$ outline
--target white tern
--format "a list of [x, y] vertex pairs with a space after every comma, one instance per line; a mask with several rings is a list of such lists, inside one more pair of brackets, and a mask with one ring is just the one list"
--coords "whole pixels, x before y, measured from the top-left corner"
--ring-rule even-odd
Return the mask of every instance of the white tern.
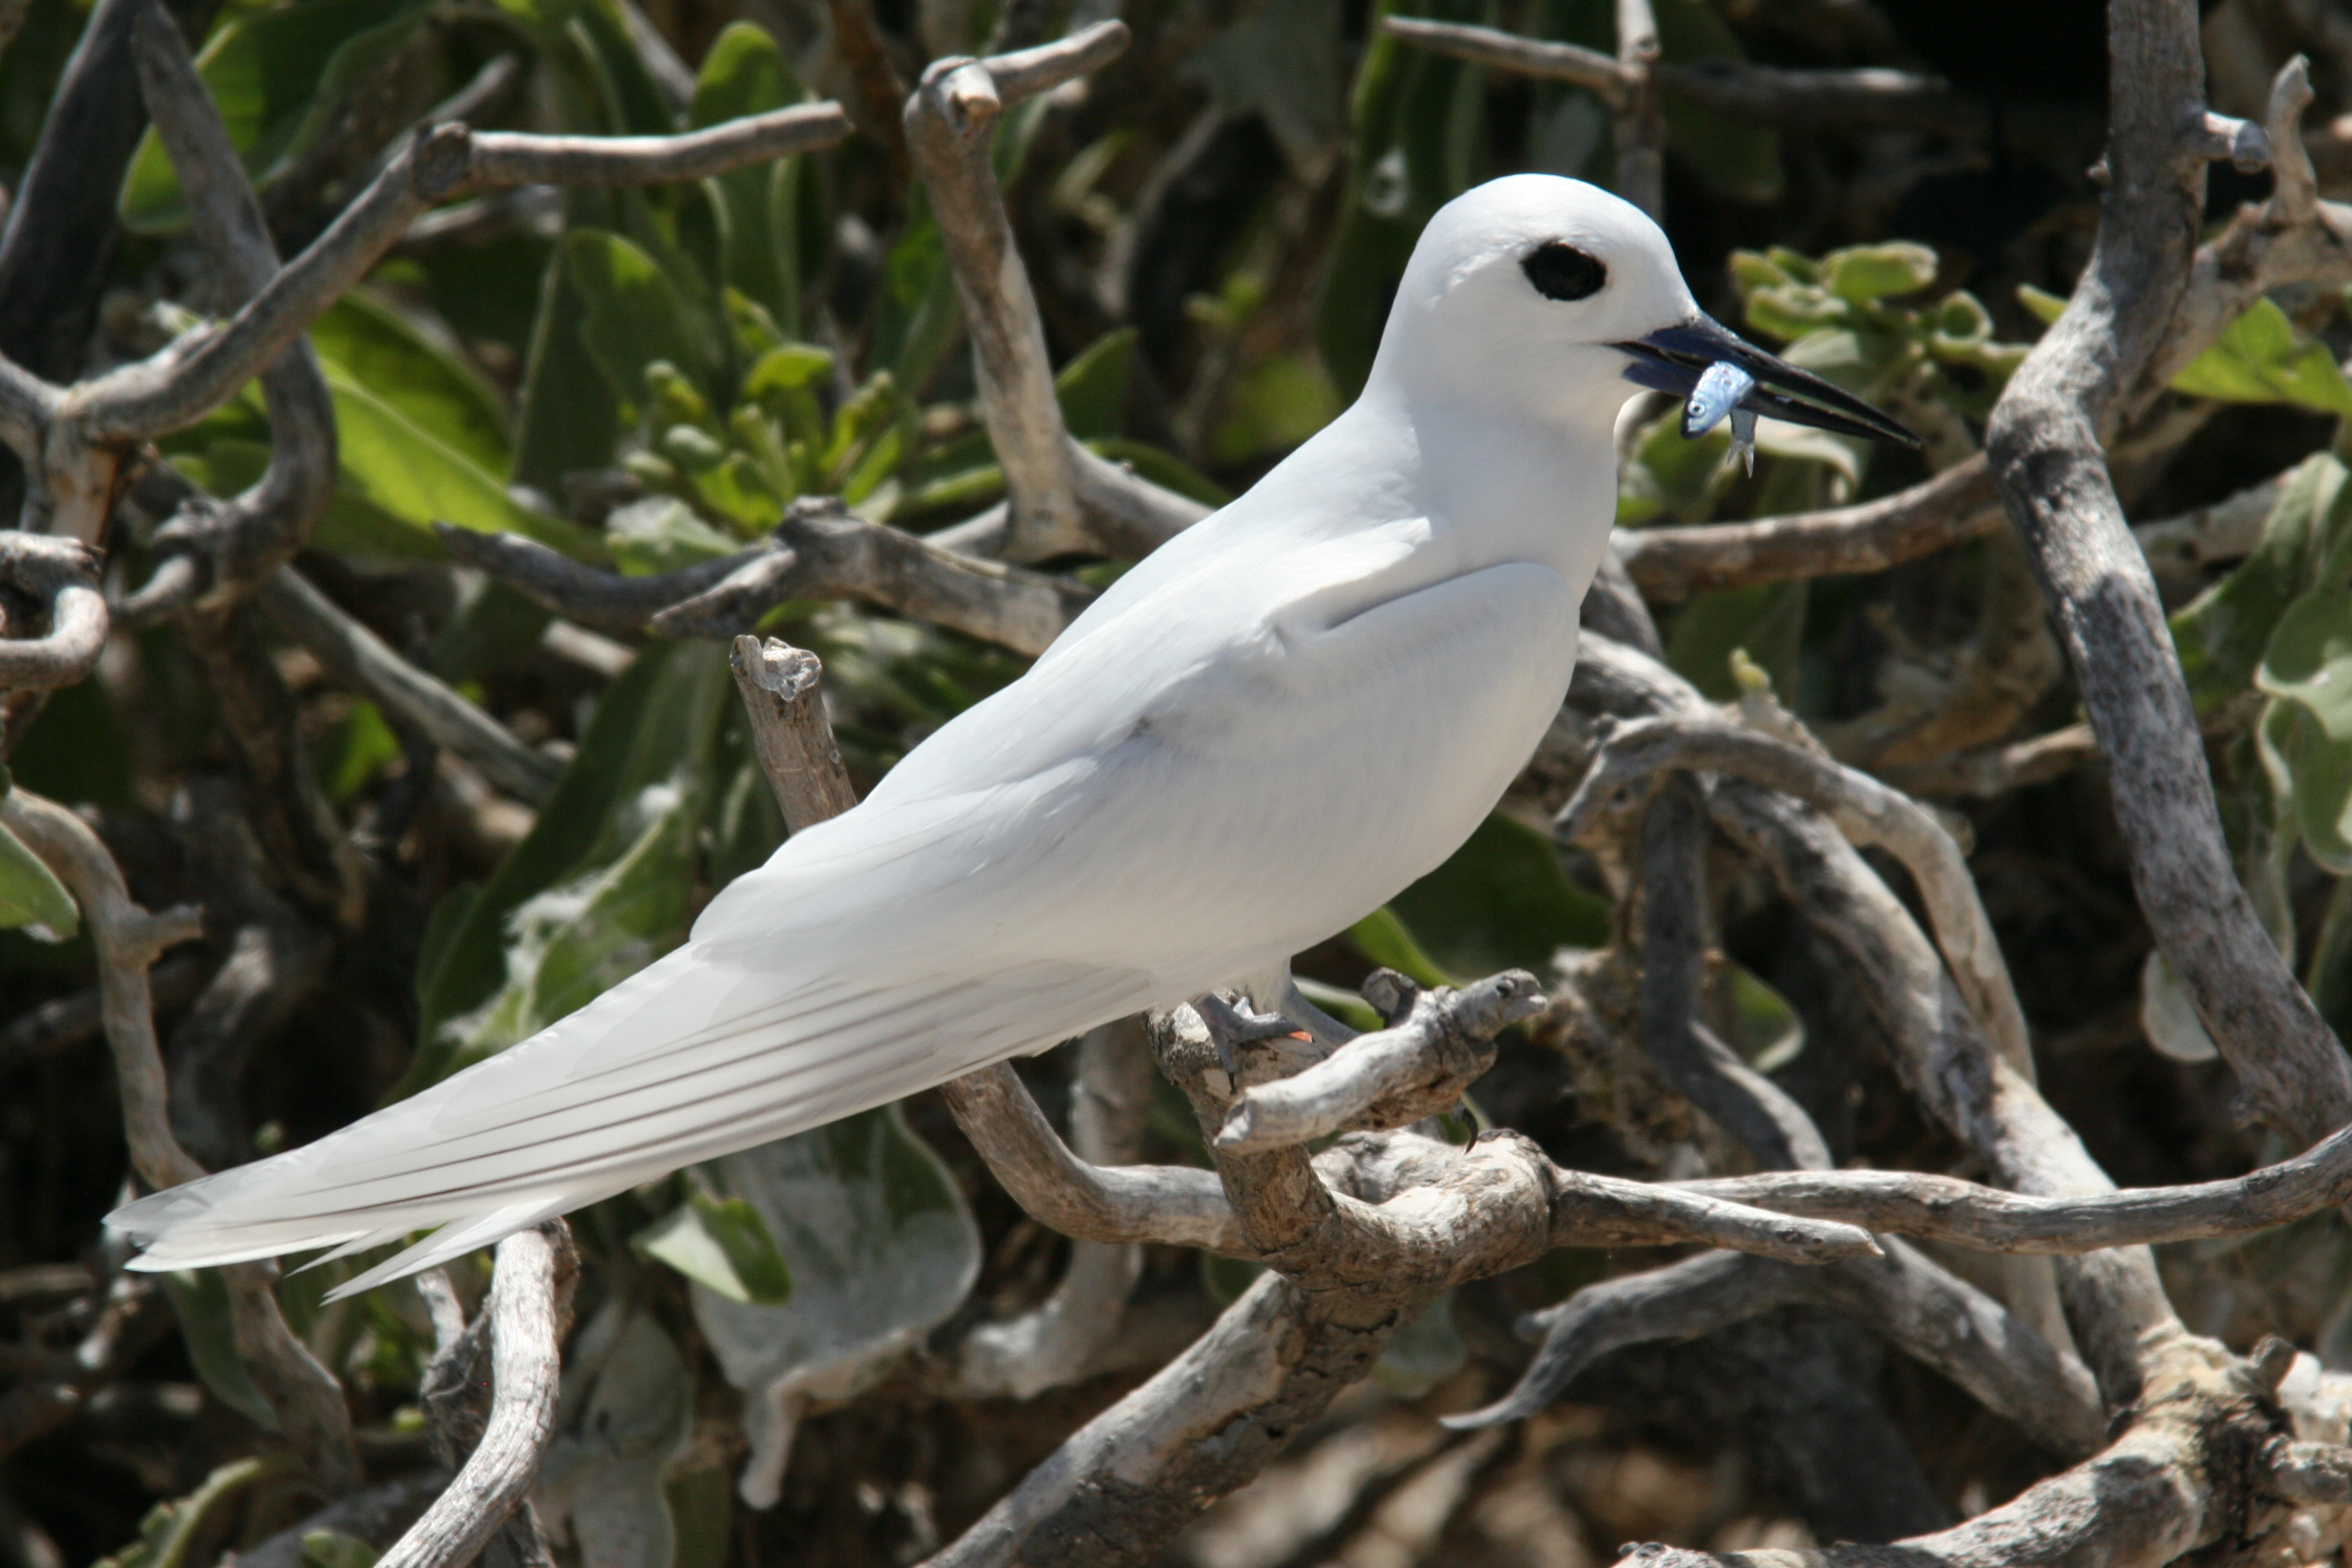
[[1741, 342], [1698, 310], [1664, 233], [1633, 205], [1580, 182], [1531, 174], [1493, 180], [1444, 206], [1411, 255], [1362, 395], [1237, 500], [1156, 550], [1088, 606], [1022, 678], [938, 730], [844, 816], [804, 830], [711, 900], [683, 945], [530, 1040], [306, 1146], [136, 1201], [108, 1219], [145, 1248], [131, 1267], [172, 1270], [331, 1247], [351, 1254], [436, 1226], [443, 1228], [341, 1287], [343, 1295], [415, 1271], [698, 1161], [823, 1125], [1135, 1012], [1233, 987], [1262, 1006], [1279, 1006], [1289, 956], [1344, 929], [1446, 860], [1494, 807], [1560, 708], [1577, 653], [1579, 605], [1607, 546], [1617, 500], [1612, 426], [1637, 386], [1689, 395], [1711, 365], [1736, 365], [1747, 411], [1898, 441], [1909, 434], [1867, 405]]

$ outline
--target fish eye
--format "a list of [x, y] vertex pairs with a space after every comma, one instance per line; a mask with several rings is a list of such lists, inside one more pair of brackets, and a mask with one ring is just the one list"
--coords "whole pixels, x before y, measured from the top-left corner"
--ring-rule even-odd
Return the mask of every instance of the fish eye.
[[1599, 291], [1607, 282], [1607, 268], [1599, 259], [1563, 242], [1554, 241], [1544, 244], [1522, 258], [1522, 268], [1536, 289], [1551, 300], [1574, 301], [1585, 299]]

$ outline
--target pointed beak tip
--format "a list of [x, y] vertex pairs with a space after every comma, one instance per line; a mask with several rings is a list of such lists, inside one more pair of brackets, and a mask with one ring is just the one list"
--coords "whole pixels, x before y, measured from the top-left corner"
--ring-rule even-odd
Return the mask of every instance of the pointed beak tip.
[[[1714, 383], [1722, 367], [1736, 368], [1748, 385], [1736, 400], [1738, 406], [1772, 418], [1917, 449], [1923, 445], [1920, 436], [1865, 401], [1749, 343], [1706, 315], [1703, 314], [1614, 346], [1632, 358], [1624, 374], [1635, 384], [1688, 399], [1706, 383]], [[1685, 434], [1694, 421], [1710, 428], [1716, 420], [1692, 411], [1685, 411]]]

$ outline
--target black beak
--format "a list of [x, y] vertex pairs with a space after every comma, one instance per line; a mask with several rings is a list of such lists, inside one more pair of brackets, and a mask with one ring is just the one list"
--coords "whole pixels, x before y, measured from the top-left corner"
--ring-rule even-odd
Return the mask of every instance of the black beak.
[[[1921, 437], [1864, 401], [1747, 342], [1710, 317], [1699, 313], [1682, 323], [1655, 331], [1640, 340], [1612, 345], [1633, 358], [1623, 373], [1633, 383], [1689, 400], [1701, 377], [1713, 364], [1728, 363], [1753, 379], [1754, 386], [1739, 401], [1738, 407], [1790, 422], [1918, 448]], [[1724, 411], [1686, 406], [1685, 433], [1711, 426]]]

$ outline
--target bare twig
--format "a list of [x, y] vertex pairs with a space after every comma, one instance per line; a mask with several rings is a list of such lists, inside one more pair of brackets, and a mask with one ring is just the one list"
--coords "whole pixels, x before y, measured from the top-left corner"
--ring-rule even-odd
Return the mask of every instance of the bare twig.
[[454, 557], [490, 573], [570, 618], [607, 630], [632, 630], [648, 624], [666, 636], [730, 637], [743, 633], [773, 605], [792, 597], [848, 597], [1034, 656], [1045, 648], [1095, 595], [1076, 582], [940, 549], [934, 542], [853, 516], [833, 498], [803, 498], [792, 503], [768, 545], [673, 573], [633, 579], [578, 565], [544, 546], [514, 535], [486, 535], [441, 525], [439, 534]]
[[[182, 1148], [171, 1130], [165, 1075], [154, 1032], [147, 973], [161, 950], [200, 934], [194, 912], [182, 908], [153, 916], [131, 900], [114, 860], [86, 824], [61, 806], [17, 788], [0, 799], [0, 822], [46, 861], [75, 898], [97, 947], [105, 1027], [111, 1047], [132, 1163], [142, 1180], [159, 1191], [206, 1173]], [[275, 1297], [273, 1267], [245, 1263], [226, 1269], [236, 1346], [255, 1384], [320, 1481], [336, 1494], [356, 1486], [361, 1471], [340, 1384], [288, 1328]]]
[[[1981, 137], [1990, 126], [1985, 108], [1960, 98], [1941, 79], [1888, 68], [1801, 69], [1723, 60], [1687, 64], [1660, 63], [1654, 68], [1659, 85], [1719, 112], [1781, 126], [1893, 127], [1953, 136]], [[1435, 52], [1528, 76], [1569, 82], [1593, 91], [1610, 109], [1620, 110], [1638, 90], [1636, 72], [1616, 58], [1576, 45], [1522, 37], [1492, 27], [1391, 16], [1381, 22], [1383, 31]]]
[[190, 425], [230, 396], [243, 381], [276, 358], [327, 306], [348, 290], [425, 209], [457, 194], [538, 184], [624, 186], [699, 179], [840, 141], [849, 128], [836, 105], [824, 103], [794, 107], [672, 137], [583, 138], [472, 132], [459, 123], [422, 128], [324, 232], [227, 322], [194, 332], [153, 356], [78, 387], [60, 416], [83, 445], [142, 439]]
[[1888, 784], [1916, 795], [1962, 796], [1992, 799], [2016, 789], [2058, 778], [2097, 753], [2096, 741], [2088, 723], [2075, 723], [2025, 741], [1919, 764], [1882, 770]]
[[1617, 193], [1655, 219], [1664, 216], [1664, 128], [1658, 96], [1657, 63], [1660, 50], [1651, 0], [1615, 0], [1617, 58], [1624, 91], [1612, 106], [1617, 166]]
[[1667, 1080], [1769, 1168], [1827, 1169], [1831, 1163], [1827, 1147], [1809, 1114], [1767, 1077], [1752, 1068], [1706, 1026], [1696, 1014], [1705, 985], [1705, 823], [1696, 792], [1685, 781], [1668, 780], [1654, 796], [1642, 827], [1641, 1029], [1645, 1054]]
[[[2273, 179], [2273, 195], [2262, 204], [2244, 205], [2223, 230], [2185, 262], [2169, 240], [2161, 298], [2145, 302], [2136, 295], [2118, 295], [2142, 317], [2167, 310], [2160, 342], [2151, 353], [2137, 342], [2118, 360], [2107, 395], [2116, 399], [2113, 410], [2094, 416], [2103, 429], [2144, 409], [2225, 328], [2264, 293], [2292, 282], [2327, 291], [2352, 284], [2352, 206], [2321, 200], [2299, 126], [2312, 98], [2306, 62], [2298, 55], [2280, 69], [2273, 84], [2263, 131]], [[2201, 181], [2202, 121], [2201, 87], [2178, 83], [2170, 90], [2187, 93], [2199, 119], [2189, 135], [2171, 126], [2145, 126], [2140, 154], [2169, 159], [2176, 182]], [[2122, 204], [2129, 188], [2121, 180], [2110, 186], [2109, 211], [2116, 220], [2131, 220]], [[2125, 169], [2137, 180], [2147, 177], [2128, 160]], [[2153, 215], [2136, 208], [2144, 226]]]
[[1885, 498], [1844, 507], [1744, 522], [1618, 530], [1612, 540], [1633, 579], [1649, 599], [1669, 603], [1710, 589], [1826, 575], [1877, 572], [1998, 528], [2002, 517], [1989, 469], [1980, 457], [1971, 457], [1927, 480]]
[[989, 153], [994, 122], [1009, 105], [1102, 65], [1126, 48], [1129, 31], [1115, 20], [1055, 44], [984, 61], [951, 58], [932, 62], [907, 105], [904, 118], [908, 151], [925, 184], [956, 278], [971, 338], [982, 412], [1011, 492], [1012, 529], [1008, 557], [1033, 560], [1088, 549], [1092, 542], [1077, 498], [1072, 444], [1060, 415], [1037, 305], [1006, 219]]
[[[961, 1392], [1026, 1399], [1082, 1378], [1118, 1331], [1144, 1258], [1138, 1244], [1074, 1241], [1062, 1280], [1040, 1306], [1012, 1320], [976, 1325], [956, 1347]], [[1095, 1170], [1133, 1165], [1140, 1158], [1153, 1071], [1146, 1029], [1139, 1015], [1088, 1032], [1080, 1041], [1069, 1119], [1076, 1156]]]
[[1227, 1256], [1251, 1257], [1220, 1184], [1212, 1173], [1187, 1167], [1150, 1166], [1101, 1167], [1078, 1160], [1057, 1135], [1009, 1064], [998, 1064], [945, 1084], [940, 1091], [961, 1128], [1002, 1185], [1033, 1218], [1072, 1238], [1111, 1244], [1139, 1241], [1198, 1247]]
[[1840, 1219], [1861, 1227], [1990, 1251], [2057, 1254], [2243, 1235], [2284, 1225], [2352, 1200], [2352, 1131], [2340, 1131], [2294, 1158], [2231, 1180], [2057, 1196], [2006, 1192], [1938, 1174], [1888, 1171], [1788, 1172], [1699, 1180], [1677, 1185], [1757, 1207]]
[[1807, 1268], [1740, 1254], [1709, 1253], [1660, 1269], [1604, 1281], [1522, 1321], [1521, 1333], [1541, 1336], [1541, 1348], [1520, 1382], [1505, 1399], [1480, 1410], [1445, 1418], [1446, 1426], [1467, 1429], [1522, 1419], [1552, 1402], [1581, 1371], [1613, 1350], [1636, 1343], [1694, 1338], [1778, 1307], [1811, 1302], [1836, 1309], [1963, 1386], [1990, 1409], [2015, 1422], [2054, 1452], [2079, 1458], [2104, 1445], [2107, 1422], [2087, 1372], [1995, 1302], [1903, 1244], [1894, 1243], [1879, 1257]]
[[954, 547], [1025, 562], [1080, 552], [1139, 556], [1206, 513], [1203, 509], [1083, 449], [1069, 437], [1060, 413], [1036, 301], [1005, 216], [989, 152], [992, 128], [1005, 108], [1103, 66], [1125, 49], [1129, 35], [1124, 23], [1106, 20], [1061, 40], [982, 60], [950, 58], [933, 62], [906, 105], [904, 122], [909, 153], [929, 195], [971, 331], [982, 415], [1004, 472], [1010, 497], [999, 525], [995, 518], [957, 530]]
[[1889, 850], [1909, 869], [1927, 909], [1935, 938], [1979, 1025], [2008, 1063], [2031, 1083], [2034, 1070], [2026, 1025], [2003, 959], [1960, 849], [1942, 826], [1908, 797], [1860, 772], [1773, 737], [1721, 720], [1659, 718], [1629, 722], [1608, 736], [1578, 794], [1559, 814], [1558, 832], [1575, 839], [1616, 791], [1663, 768], [1730, 773], [1814, 805], [1854, 843]]
[[1390, 973], [1385, 989], [1371, 993], [1390, 1001], [1391, 1027], [1356, 1037], [1324, 1060], [1290, 1077], [1242, 1091], [1213, 1140], [1220, 1149], [1245, 1154], [1307, 1142], [1347, 1128], [1397, 1128], [1453, 1109], [1465, 1089], [1493, 1063], [1494, 1037], [1503, 1027], [1541, 1010], [1541, 991], [1532, 974], [1512, 970], [1461, 990], [1420, 991]]
[[494, 1385], [488, 1419], [457, 1476], [425, 1512], [378, 1561], [391, 1568], [464, 1568], [528, 1500], [529, 1492], [553, 1434], [561, 1379], [561, 1344], [568, 1324], [578, 1261], [563, 1222], [557, 1220], [510, 1236], [499, 1243], [487, 1308], [489, 1367]]
[[[197, 495], [157, 534], [163, 559], [193, 554], [202, 571], [169, 576], [171, 598], [184, 604], [208, 593], [215, 605], [250, 590], [301, 546], [331, 497], [337, 468], [337, 432], [331, 398], [315, 353], [307, 341], [296, 340], [261, 373], [272, 440], [269, 464], [255, 485], [225, 505]], [[255, 193], [179, 28], [156, 4], [137, 18], [133, 51], [148, 108], [188, 201], [194, 231], [204, 247], [224, 303], [240, 305], [265, 288], [278, 272], [278, 259]], [[161, 589], [143, 595], [142, 615], [165, 607]]]
[[746, 634], [736, 637], [730, 650], [730, 669], [750, 713], [756, 753], [790, 830], [794, 833], [848, 810], [857, 799], [825, 713], [821, 688], [822, 664], [815, 655], [772, 637], [765, 642]]
[[[2198, 340], [2203, 325], [2176, 324], [2182, 310], [2203, 292], [2189, 280], [2207, 156], [2201, 65], [2193, 17], [2150, 2], [2115, 8], [2108, 191], [2092, 259], [2064, 311], [2011, 380], [1988, 425], [1987, 453], [2005, 505], [2032, 553], [2105, 759], [2138, 900], [2173, 971], [2265, 1121], [2307, 1143], [2352, 1119], [2352, 1066], [2271, 942], [2238, 879], [2222, 836], [2194, 712], [2150, 572], [2126, 525], [2100, 447], [2165, 345]], [[2280, 190], [2273, 204], [2296, 234], [2333, 233], [2310, 211], [2294, 220], [2300, 143], [2285, 109], [2300, 74], [2281, 75]]]
[[[47, 625], [40, 635], [0, 637], [0, 690], [49, 689], [77, 684], [95, 668], [110, 631], [110, 616], [98, 579], [99, 563], [95, 552], [76, 540], [16, 531], [0, 532], [0, 581], [39, 606]], [[16, 633], [5, 602], [0, 600], [0, 632]]]
[[373, 699], [391, 713], [473, 764], [491, 784], [530, 805], [541, 804], [552, 789], [563, 764], [522, 744], [503, 725], [428, 672], [405, 660], [289, 566], [280, 566], [263, 586], [259, 599], [271, 616], [341, 683]]

